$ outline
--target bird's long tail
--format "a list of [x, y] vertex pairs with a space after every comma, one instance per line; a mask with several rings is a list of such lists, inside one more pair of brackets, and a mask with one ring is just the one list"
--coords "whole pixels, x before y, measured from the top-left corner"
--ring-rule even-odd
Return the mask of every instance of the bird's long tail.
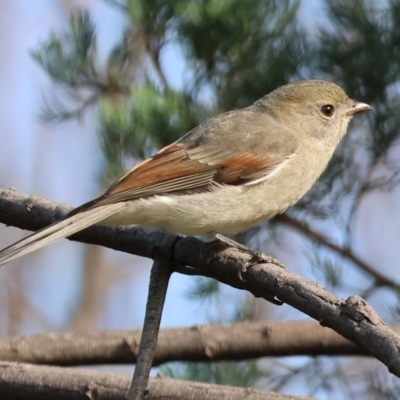
[[90, 226], [105, 219], [110, 216], [117, 213], [127, 206], [126, 203], [115, 203], [91, 208], [72, 215], [63, 220], [54, 223], [5, 248], [0, 251], [0, 266], [12, 260], [20, 257], [36, 250], [65, 237], [69, 236]]

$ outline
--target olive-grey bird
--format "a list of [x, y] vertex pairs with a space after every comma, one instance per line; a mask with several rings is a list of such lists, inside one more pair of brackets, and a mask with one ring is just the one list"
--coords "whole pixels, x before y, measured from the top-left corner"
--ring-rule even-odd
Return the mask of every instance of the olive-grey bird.
[[162, 228], [172, 232], [190, 235], [208, 235], [217, 237], [221, 234], [233, 234], [262, 222], [284, 211], [302, 197], [311, 187], [325, 169], [335, 149], [347, 131], [348, 125], [353, 116], [371, 109], [369, 105], [349, 99], [345, 92], [335, 84], [319, 80], [308, 80], [288, 84], [278, 88], [248, 107], [224, 113], [204, 122], [173, 143], [161, 149], [153, 156], [137, 164], [118, 180], [101, 196], [75, 209], [63, 219], [0, 251], [0, 265], [98, 223], [117, 225], [136, 224], [149, 227]]

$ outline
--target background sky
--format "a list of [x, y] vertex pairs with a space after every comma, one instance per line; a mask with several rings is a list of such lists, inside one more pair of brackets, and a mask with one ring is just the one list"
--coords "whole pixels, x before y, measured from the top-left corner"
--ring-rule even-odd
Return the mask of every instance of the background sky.
[[[45, 125], [38, 119], [44, 98], [51, 94], [53, 87], [48, 77], [33, 60], [29, 53], [48, 37], [51, 31], [61, 32], [66, 28], [70, 13], [75, 7], [86, 8], [97, 23], [100, 58], [106, 54], [121, 33], [124, 20], [119, 12], [101, 0], [37, 0], [30, 2], [23, 0], [1, 0], [0, 8], [0, 188], [13, 188], [24, 194], [36, 194], [57, 202], [65, 202], [75, 207], [101, 193], [97, 178], [102, 160], [96, 134], [95, 111], [89, 112], [81, 122], [74, 121], [56, 125]], [[84, 245], [64, 240], [0, 268], [0, 335], [27, 334], [69, 329], [72, 315], [80, 305], [83, 257], [86, 251]], [[143, 320], [150, 265], [149, 260], [101, 249], [101, 255], [98, 259], [98, 289], [111, 279], [113, 283], [105, 291], [97, 290], [101, 299], [97, 305], [102, 309], [90, 326], [102, 328], [140, 328]], [[398, 194], [377, 193], [366, 200], [360, 211], [359, 222], [356, 227], [361, 243], [369, 243], [368, 248], [358, 247], [359, 253], [389, 276], [395, 273], [391, 267], [400, 254], [398, 224], [392, 224], [393, 211], [399, 203]], [[186, 326], [207, 321], [207, 311], [186, 299], [185, 292], [194, 285], [193, 278], [173, 274], [161, 326]], [[169, 84], [177, 89], [184, 84], [186, 71], [179, 48], [172, 43], [164, 49], [161, 59]], [[276, 254], [289, 268], [310, 277], [316, 271], [311, 271], [305, 258], [294, 250], [300, 239], [292, 237], [291, 252]], [[301, 22], [312, 31], [324, 17], [317, 0], [302, 1]], [[277, 320], [306, 317], [286, 306], [274, 307], [262, 302], [269, 320]], [[27, 234], [16, 228], [0, 226], [0, 247], [4, 247]], [[224, 304], [218, 304], [217, 311], [229, 310], [241, 293], [227, 288], [224, 292]], [[352, 272], [348, 284], [361, 285], [362, 275]], [[377, 312], [383, 312], [382, 299], [376, 299]], [[376, 240], [362, 240], [365, 234], [376, 234]], [[380, 252], [379, 240], [385, 240], [385, 253]], [[380, 210], [375, 209], [379, 202]]]

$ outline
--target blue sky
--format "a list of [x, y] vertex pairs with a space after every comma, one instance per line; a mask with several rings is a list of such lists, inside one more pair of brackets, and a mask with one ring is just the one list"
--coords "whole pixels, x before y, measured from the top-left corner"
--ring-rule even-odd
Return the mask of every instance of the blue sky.
[[[96, 135], [96, 122], [94, 113], [89, 113], [81, 124], [75, 121], [51, 126], [42, 124], [38, 118], [44, 98], [53, 88], [47, 76], [31, 58], [29, 52], [47, 38], [51, 30], [62, 31], [66, 26], [70, 9], [74, 4], [87, 7], [98, 24], [99, 51], [104, 56], [119, 36], [124, 22], [120, 14], [101, 0], [62, 1], [50, 0], [2, 0], [0, 8], [0, 188], [14, 187], [24, 194], [37, 194], [52, 200], [77, 206], [99, 194], [99, 187], [96, 178], [102, 161]], [[15, 262], [0, 269], [0, 284], [5, 290], [0, 291], [0, 334], [10, 333], [10, 316], [15, 311], [7, 309], [11, 293], [22, 288], [27, 299], [34, 307], [24, 317], [20, 333], [32, 333], [64, 329], [71, 311], [76, 306], [82, 274], [83, 245], [65, 240]], [[98, 273], [110, 274], [117, 264], [119, 278], [103, 300], [101, 317], [94, 325], [105, 328], [140, 328], [143, 320], [150, 267], [150, 261], [110, 251], [103, 251], [103, 261]], [[185, 299], [184, 293], [193, 285], [193, 278], [174, 274], [171, 280], [162, 326], [184, 326], [205, 322], [207, 318], [198, 305]], [[375, 205], [379, 201], [383, 210], [391, 210], [399, 203], [397, 198], [381, 196], [370, 200], [363, 212], [370, 218], [361, 218], [358, 226], [360, 243], [366, 243], [361, 237], [368, 232], [378, 232], [380, 237], [398, 237], [397, 227], [391, 223], [391, 213], [382, 213], [376, 218], [371, 218], [378, 213]], [[166, 47], [161, 56], [161, 61], [171, 87], [182, 88], [187, 73], [179, 47], [172, 43]], [[383, 270], [392, 264], [394, 256], [399, 250], [396, 241], [385, 243], [391, 248], [382, 256], [374, 247], [379, 248], [379, 239], [367, 248], [359, 247], [359, 252], [373, 259]], [[315, 29], [322, 15], [318, 0], [301, 1], [301, 21], [309, 29]], [[277, 254], [292, 270], [296, 265], [300, 273], [311, 277], [308, 260], [294, 251]], [[271, 307], [263, 302], [268, 319], [306, 318], [288, 307]], [[26, 232], [0, 226], [0, 247], [4, 246], [22, 237]], [[226, 288], [223, 299], [229, 309], [239, 292]], [[349, 283], [360, 286], [364, 277], [351, 273]], [[291, 237], [293, 248], [304, 245], [298, 237]], [[378, 228], [385, 225], [385, 233]]]

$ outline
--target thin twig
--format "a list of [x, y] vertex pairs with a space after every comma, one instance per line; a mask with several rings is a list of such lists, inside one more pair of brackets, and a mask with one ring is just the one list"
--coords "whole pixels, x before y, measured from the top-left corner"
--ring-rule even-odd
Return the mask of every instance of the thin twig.
[[168, 82], [166, 77], [162, 69], [159, 56], [162, 46], [166, 43], [161, 43], [155, 48], [152, 44], [148, 35], [143, 29], [142, 33], [144, 38], [145, 43], [145, 48], [149, 56], [158, 76], [162, 83], [164, 88], [167, 89], [169, 88]]
[[156, 255], [151, 271], [145, 319], [139, 349], [137, 361], [132, 381], [129, 390], [127, 400], [143, 400], [148, 392], [147, 386], [150, 372], [155, 352], [164, 303], [167, 291], [169, 279], [173, 270], [171, 261]]
[[275, 220], [293, 228], [310, 239], [337, 253], [341, 256], [349, 260], [362, 270], [372, 276], [378, 286], [384, 286], [396, 289], [400, 289], [400, 284], [383, 275], [370, 265], [365, 262], [358, 257], [348, 248], [341, 247], [333, 243], [327, 238], [314, 230], [308, 225], [286, 214], [283, 214], [275, 217]]

